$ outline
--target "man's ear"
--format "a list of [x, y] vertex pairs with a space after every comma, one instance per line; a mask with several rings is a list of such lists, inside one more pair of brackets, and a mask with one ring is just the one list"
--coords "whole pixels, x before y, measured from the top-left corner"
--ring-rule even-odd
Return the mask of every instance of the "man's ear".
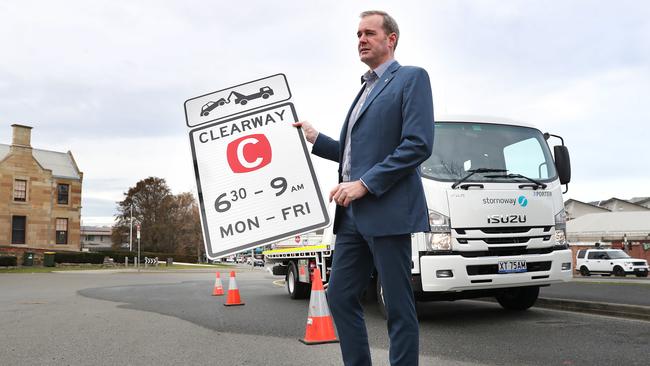
[[393, 50], [394, 52], [395, 48], [395, 45], [397, 41], [397, 37], [396, 33], [392, 33], [388, 36], [389, 44]]

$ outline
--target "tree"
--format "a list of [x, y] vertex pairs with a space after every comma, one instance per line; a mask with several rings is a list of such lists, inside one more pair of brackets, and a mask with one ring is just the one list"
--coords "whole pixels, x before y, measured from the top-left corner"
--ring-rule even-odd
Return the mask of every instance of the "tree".
[[182, 193], [176, 196], [172, 194], [164, 178], [149, 177], [138, 182], [124, 194], [124, 200], [117, 203], [118, 207], [117, 222], [113, 231], [113, 245], [118, 247], [123, 243], [128, 242], [129, 234], [129, 224], [132, 210], [134, 223], [132, 235], [135, 244], [135, 222], [139, 223], [141, 227], [141, 251], [147, 251], [182, 254], [195, 254], [200, 257], [202, 248], [196, 249], [197, 243], [202, 243], [202, 237], [197, 204], [191, 193]]

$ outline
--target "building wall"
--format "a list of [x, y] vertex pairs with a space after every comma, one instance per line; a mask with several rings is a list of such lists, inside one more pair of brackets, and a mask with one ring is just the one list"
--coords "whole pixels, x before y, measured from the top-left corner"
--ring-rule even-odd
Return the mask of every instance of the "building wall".
[[[31, 147], [12, 145], [10, 153], [0, 162], [0, 245], [16, 247], [37, 248], [59, 250], [80, 250], [80, 221], [82, 180], [68, 179], [59, 179], [52, 176], [51, 170], [44, 169], [33, 157]], [[12, 219], [13, 215], [26, 216], [26, 222], [25, 245], [11, 244], [12, 234]], [[68, 218], [68, 236], [67, 245], [56, 244], [56, 218]], [[14, 202], [14, 179], [27, 180], [27, 196], [25, 202]], [[68, 205], [61, 205], [57, 203], [57, 183], [70, 184]]]
[[81, 247], [85, 250], [87, 249], [91, 251], [100, 250], [112, 250], [112, 232], [110, 228], [82, 227], [81, 230]]

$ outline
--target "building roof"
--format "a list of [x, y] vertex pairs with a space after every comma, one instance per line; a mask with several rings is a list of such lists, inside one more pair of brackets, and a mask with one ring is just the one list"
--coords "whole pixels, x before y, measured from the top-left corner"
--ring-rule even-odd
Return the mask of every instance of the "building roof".
[[569, 221], [567, 221], [567, 231], [568, 235], [583, 235], [587, 234], [596, 235], [609, 235], [614, 234], [622, 236], [623, 234], [650, 235], [650, 211], [624, 211], [620, 212], [609, 212], [588, 214]]
[[569, 199], [563, 203], [566, 206], [571, 203], [575, 203], [581, 205], [587, 206], [591, 208], [594, 208], [602, 210], [606, 212], [608, 212], [612, 211], [607, 208], [598, 206], [591, 203], [588, 203], [581, 201], [573, 199]]
[[637, 197], [632, 199], [629, 201], [638, 205], [643, 205], [641, 206], [648, 207], [646, 205], [650, 204], [650, 197]]
[[[70, 153], [66, 153], [37, 149], [33, 148], [32, 151], [34, 157], [41, 166], [45, 169], [51, 170], [54, 177], [74, 179], [79, 180], [81, 177], [80, 173]], [[10, 151], [10, 145], [0, 144], [0, 161], [8, 155]]]
[[103, 226], [81, 226], [81, 234], [84, 235], [111, 235], [112, 233], [112, 229], [111, 227]]

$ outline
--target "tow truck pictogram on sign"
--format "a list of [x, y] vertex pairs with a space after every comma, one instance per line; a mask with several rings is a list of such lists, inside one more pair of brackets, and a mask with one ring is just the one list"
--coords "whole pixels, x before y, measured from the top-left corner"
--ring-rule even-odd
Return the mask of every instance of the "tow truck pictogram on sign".
[[261, 88], [260, 87], [259, 92], [248, 95], [242, 94], [236, 91], [231, 92], [227, 99], [221, 98], [216, 101], [210, 101], [203, 105], [201, 112], [201, 116], [208, 116], [210, 112], [219, 106], [222, 106], [231, 102], [232, 98], [235, 97], [234, 101], [236, 105], [237, 104], [246, 105], [248, 101], [260, 98], [267, 99], [274, 94], [273, 89], [268, 86], [265, 86]]
[[255, 80], [188, 99], [184, 104], [186, 123], [188, 127], [192, 128], [212, 122], [225, 119], [285, 102], [291, 99], [291, 93], [285, 74], [277, 74]]

